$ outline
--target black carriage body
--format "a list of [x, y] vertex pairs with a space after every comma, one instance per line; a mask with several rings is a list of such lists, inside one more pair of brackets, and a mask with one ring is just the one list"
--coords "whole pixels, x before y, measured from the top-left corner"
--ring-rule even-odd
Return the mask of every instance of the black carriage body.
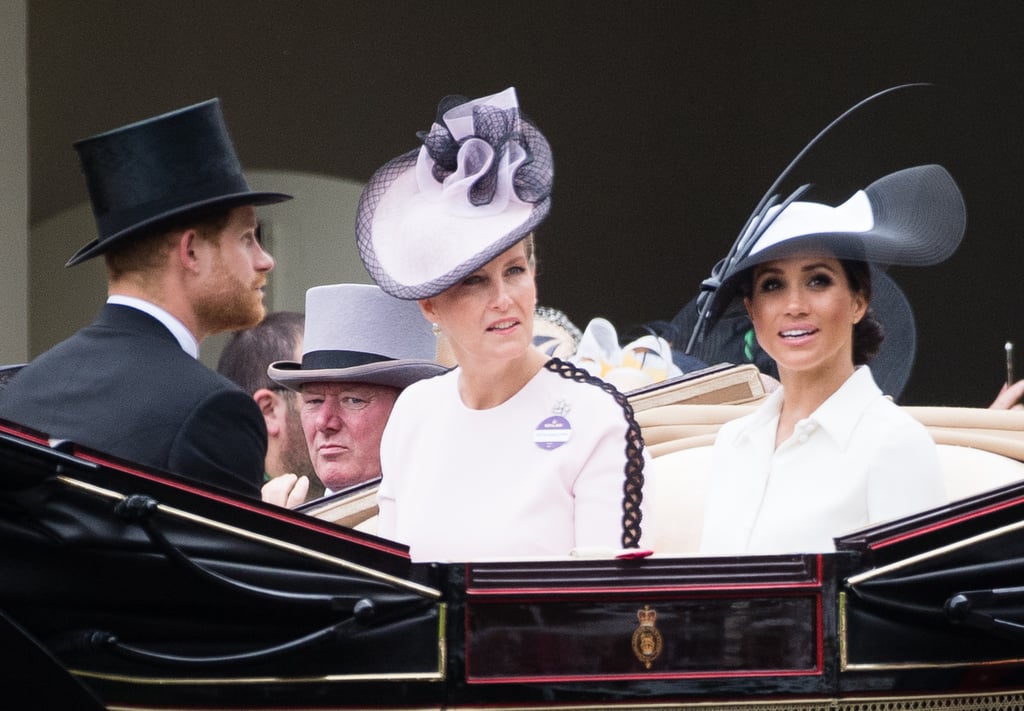
[[73, 687], [115, 709], [738, 708], [793, 709], [1018, 708], [1024, 696], [1024, 615], [1016, 588], [1024, 583], [1021, 525], [1024, 487], [1013, 486], [838, 541], [838, 551], [830, 554], [723, 558], [664, 558], [413, 564], [404, 547], [366, 534], [73, 448], [53, 446], [30, 433], [4, 426], [0, 431], [0, 639], [8, 653], [2, 691], [8, 700], [29, 692], [24, 680], [50, 677], [52, 694]]

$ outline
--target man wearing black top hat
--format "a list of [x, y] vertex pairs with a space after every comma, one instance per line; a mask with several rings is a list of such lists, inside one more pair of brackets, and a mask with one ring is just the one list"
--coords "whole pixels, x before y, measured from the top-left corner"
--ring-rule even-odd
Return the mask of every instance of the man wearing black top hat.
[[67, 267], [102, 254], [107, 266], [109, 299], [92, 324], [29, 363], [0, 394], [0, 418], [130, 461], [168, 471], [249, 496], [259, 497], [267, 440], [265, 423], [254, 401], [236, 385], [198, 362], [198, 344], [208, 335], [253, 326], [264, 317], [263, 288], [274, 261], [260, 244], [254, 206], [290, 200], [290, 195], [251, 191], [241, 170], [216, 99], [103, 133], [76, 143], [97, 224], [98, 237], [74, 254]]

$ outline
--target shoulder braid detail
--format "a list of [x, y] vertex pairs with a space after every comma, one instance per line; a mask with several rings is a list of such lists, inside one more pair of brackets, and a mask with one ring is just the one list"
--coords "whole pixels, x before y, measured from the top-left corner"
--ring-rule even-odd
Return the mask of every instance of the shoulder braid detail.
[[623, 548], [637, 548], [642, 535], [642, 516], [641, 505], [643, 498], [644, 472], [644, 443], [640, 427], [636, 421], [632, 407], [625, 396], [612, 385], [569, 363], [553, 357], [543, 367], [567, 379], [596, 386], [610, 394], [621, 407], [627, 426], [625, 441], [626, 464], [624, 469], [622, 535], [621, 540]]

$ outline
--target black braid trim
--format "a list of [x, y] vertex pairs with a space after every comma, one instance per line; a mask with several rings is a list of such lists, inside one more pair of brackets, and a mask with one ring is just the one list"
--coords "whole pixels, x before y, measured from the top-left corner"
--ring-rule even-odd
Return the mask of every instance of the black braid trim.
[[640, 427], [635, 419], [633, 409], [625, 396], [612, 385], [569, 363], [553, 357], [545, 364], [545, 368], [567, 379], [596, 386], [613, 396], [622, 409], [627, 425], [625, 440], [626, 463], [624, 470], [625, 477], [623, 488], [622, 548], [638, 548], [642, 533], [642, 515], [641, 506], [643, 498], [644, 472], [644, 443]]

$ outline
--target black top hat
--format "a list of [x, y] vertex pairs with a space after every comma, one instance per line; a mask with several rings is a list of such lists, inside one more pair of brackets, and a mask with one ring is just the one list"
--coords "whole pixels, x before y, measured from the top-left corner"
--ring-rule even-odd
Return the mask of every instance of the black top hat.
[[72, 266], [106, 251], [115, 243], [163, 224], [211, 209], [227, 209], [244, 205], [264, 205], [292, 199], [288, 194], [252, 191], [244, 176], [221, 112], [217, 98], [138, 122], [76, 142], [98, 230], [98, 237], [80, 249], [65, 265]]

